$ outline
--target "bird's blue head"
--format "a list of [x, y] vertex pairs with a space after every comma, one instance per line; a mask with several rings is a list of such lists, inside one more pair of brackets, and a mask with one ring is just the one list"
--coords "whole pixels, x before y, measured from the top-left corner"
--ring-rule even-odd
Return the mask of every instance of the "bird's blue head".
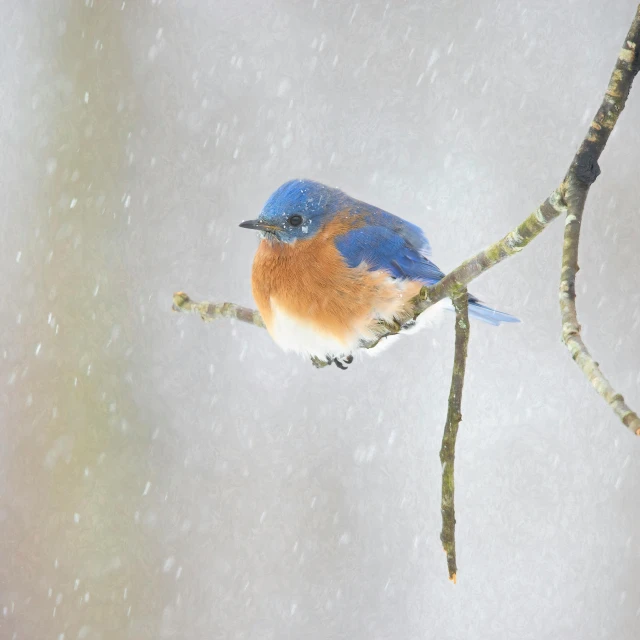
[[241, 222], [241, 227], [260, 231], [268, 240], [290, 243], [300, 239], [311, 239], [323, 225], [342, 208], [345, 194], [337, 189], [309, 180], [298, 179], [287, 182], [280, 187], [270, 196], [257, 219]]

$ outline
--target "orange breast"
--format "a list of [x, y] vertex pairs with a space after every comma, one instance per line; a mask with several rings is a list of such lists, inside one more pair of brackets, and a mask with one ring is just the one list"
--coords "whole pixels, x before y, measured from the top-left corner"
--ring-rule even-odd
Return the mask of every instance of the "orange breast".
[[351, 343], [356, 335], [361, 336], [380, 317], [390, 318], [394, 315], [400, 315], [407, 302], [420, 289], [419, 285], [408, 287], [390, 279], [390, 274], [382, 271], [371, 272], [363, 265], [350, 269], [334, 244], [333, 239], [353, 227], [353, 223], [334, 219], [310, 239], [288, 244], [263, 240], [260, 244], [253, 263], [252, 280], [253, 295], [269, 331], [273, 335], [273, 302], [290, 316], [346, 344]]

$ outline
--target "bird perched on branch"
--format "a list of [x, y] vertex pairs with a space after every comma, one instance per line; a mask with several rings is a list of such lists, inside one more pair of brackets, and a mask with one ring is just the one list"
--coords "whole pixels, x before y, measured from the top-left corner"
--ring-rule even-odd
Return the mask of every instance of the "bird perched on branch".
[[[381, 321], [405, 323], [413, 318], [411, 299], [424, 287], [435, 284], [445, 275], [429, 258], [431, 252], [428, 240], [419, 227], [394, 215], [351, 197], [339, 190], [310, 180], [292, 180], [281, 186], [270, 196], [257, 219], [241, 222], [241, 227], [259, 231], [262, 238], [253, 262], [252, 277], [253, 295], [270, 335], [282, 349], [296, 351], [342, 367], [353, 360], [352, 353], [363, 343], [373, 341], [381, 334]], [[511, 315], [487, 307], [469, 294], [469, 315], [494, 325], [519, 321]]]

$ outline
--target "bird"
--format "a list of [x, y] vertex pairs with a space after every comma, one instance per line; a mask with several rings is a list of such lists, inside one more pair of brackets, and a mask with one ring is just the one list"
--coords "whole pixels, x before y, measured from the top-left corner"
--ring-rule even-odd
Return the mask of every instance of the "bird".
[[[253, 296], [270, 336], [282, 349], [299, 353], [321, 362], [346, 368], [358, 348], [379, 338], [385, 322], [396, 322], [402, 325], [413, 320], [411, 299], [425, 286], [431, 286], [443, 278], [445, 274], [430, 260], [431, 246], [422, 229], [409, 221], [348, 195], [339, 189], [308, 179], [294, 179], [283, 184], [268, 198], [257, 219], [243, 221], [239, 227], [258, 231], [261, 239], [253, 261], [251, 280]], [[493, 325], [520, 322], [514, 316], [488, 307], [469, 293], [469, 316]]]

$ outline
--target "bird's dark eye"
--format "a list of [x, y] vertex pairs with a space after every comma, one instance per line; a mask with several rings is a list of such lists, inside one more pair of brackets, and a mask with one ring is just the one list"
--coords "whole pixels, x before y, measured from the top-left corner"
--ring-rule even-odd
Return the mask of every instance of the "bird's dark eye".
[[296, 214], [289, 217], [288, 221], [290, 225], [296, 227], [302, 224], [303, 220], [302, 216]]

